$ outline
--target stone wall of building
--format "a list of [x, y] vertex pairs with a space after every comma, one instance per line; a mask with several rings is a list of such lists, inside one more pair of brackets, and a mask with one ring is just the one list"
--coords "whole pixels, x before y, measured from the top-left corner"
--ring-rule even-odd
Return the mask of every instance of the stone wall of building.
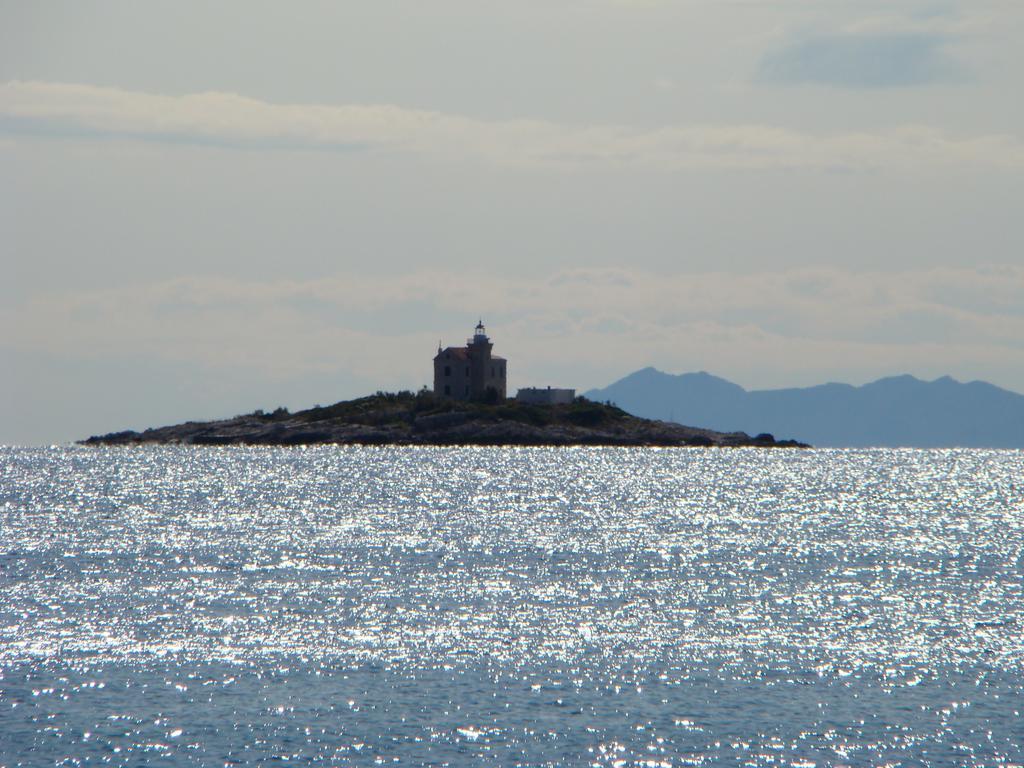
[[450, 347], [440, 351], [434, 359], [434, 394], [459, 400], [469, 400], [471, 395], [471, 366], [465, 348]]

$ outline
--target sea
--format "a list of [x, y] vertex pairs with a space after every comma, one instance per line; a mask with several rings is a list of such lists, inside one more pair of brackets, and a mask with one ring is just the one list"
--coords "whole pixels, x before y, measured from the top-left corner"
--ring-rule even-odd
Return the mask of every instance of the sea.
[[973, 450], [813, 450], [682, 448], [177, 447], [0, 449], [0, 766], [777, 766], [1024, 766], [1024, 452]]

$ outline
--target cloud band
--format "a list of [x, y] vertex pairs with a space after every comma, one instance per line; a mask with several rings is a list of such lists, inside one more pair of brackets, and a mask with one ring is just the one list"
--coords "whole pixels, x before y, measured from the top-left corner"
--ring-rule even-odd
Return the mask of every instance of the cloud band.
[[762, 169], [767, 168], [862, 169], [959, 163], [1004, 167], [1024, 167], [1024, 145], [1017, 137], [1001, 133], [955, 138], [929, 126], [905, 126], [882, 133], [856, 132], [820, 136], [777, 126], [750, 124], [673, 124], [650, 128], [603, 124], [580, 126], [537, 120], [486, 121], [458, 115], [386, 105], [277, 104], [233, 94], [215, 92], [170, 96], [81, 84], [13, 81], [0, 85], [0, 128], [9, 132], [117, 136], [154, 141], [209, 143], [232, 147], [297, 148], [325, 151], [348, 149], [461, 157], [499, 165], [579, 166], [609, 165], [674, 170], [690, 168]]

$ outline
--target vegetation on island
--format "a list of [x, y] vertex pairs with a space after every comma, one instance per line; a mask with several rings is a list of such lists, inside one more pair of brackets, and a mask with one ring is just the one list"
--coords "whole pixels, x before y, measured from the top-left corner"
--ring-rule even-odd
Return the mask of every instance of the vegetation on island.
[[465, 402], [437, 396], [425, 389], [419, 392], [377, 393], [373, 395], [291, 413], [283, 407], [267, 413], [261, 410], [221, 421], [194, 422], [136, 432], [130, 431], [92, 437], [81, 442], [88, 445], [163, 443], [209, 445], [245, 444], [284, 445], [314, 444], [491, 445], [756, 446], [802, 446], [794, 441], [776, 441], [770, 434], [751, 437], [743, 433], [724, 433], [635, 417], [609, 403], [600, 403], [580, 397], [570, 404], [550, 405], [523, 404], [513, 400], [486, 402]]
[[[515, 400], [468, 402], [438, 396], [425, 389], [417, 393], [402, 391], [395, 393], [378, 392], [374, 395], [338, 403], [329, 407], [316, 406], [297, 415], [304, 420], [311, 422], [337, 419], [374, 426], [390, 424], [414, 423], [417, 417], [456, 413], [466, 414], [477, 420], [492, 422], [499, 421], [510, 421], [541, 427], [564, 422], [584, 427], [592, 427], [619, 422], [633, 417], [610, 403], [601, 404], [578, 396], [572, 404], [556, 406], [524, 404]], [[273, 413], [278, 415], [283, 408]]]

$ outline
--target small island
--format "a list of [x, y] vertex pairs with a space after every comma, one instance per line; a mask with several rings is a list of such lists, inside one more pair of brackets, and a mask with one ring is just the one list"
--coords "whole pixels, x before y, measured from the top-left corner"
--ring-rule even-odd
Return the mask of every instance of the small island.
[[795, 440], [777, 440], [767, 433], [752, 437], [742, 432], [725, 433], [635, 417], [614, 406], [578, 398], [567, 404], [536, 405], [510, 400], [494, 402], [459, 401], [424, 390], [420, 392], [381, 393], [325, 407], [317, 407], [292, 413], [283, 408], [267, 413], [260, 411], [219, 421], [186, 423], [141, 431], [127, 431], [92, 437], [80, 442], [86, 445], [180, 444], [185, 445], [302, 445], [325, 444], [352, 445], [525, 446], [636, 446], [809, 447]]
[[708, 446], [810, 447], [793, 440], [776, 441], [769, 433], [752, 437], [742, 432], [725, 433], [635, 417], [615, 406], [575, 396], [575, 389], [530, 387], [519, 390], [515, 399], [506, 398], [508, 360], [492, 354], [493, 345], [481, 319], [465, 346], [442, 346], [440, 342], [433, 360], [433, 391], [383, 393], [292, 413], [281, 407], [269, 413], [261, 411], [212, 422], [192, 422], [137, 432], [127, 431], [92, 437], [79, 442], [88, 445], [182, 444], [189, 445], [311, 445], [316, 444], [478, 446]]

